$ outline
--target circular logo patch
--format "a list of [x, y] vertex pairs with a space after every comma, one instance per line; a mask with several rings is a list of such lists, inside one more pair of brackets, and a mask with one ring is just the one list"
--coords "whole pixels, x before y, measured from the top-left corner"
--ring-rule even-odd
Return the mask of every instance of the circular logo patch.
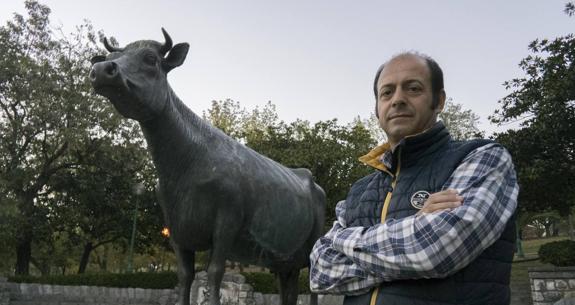
[[422, 190], [423, 191], [418, 191], [413, 194], [410, 201], [412, 206], [417, 209], [422, 209], [426, 200], [430, 197], [430, 193]]

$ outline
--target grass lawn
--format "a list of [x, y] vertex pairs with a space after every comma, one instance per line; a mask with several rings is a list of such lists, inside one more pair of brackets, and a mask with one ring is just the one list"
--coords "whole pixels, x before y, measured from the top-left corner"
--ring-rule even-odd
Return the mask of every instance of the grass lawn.
[[541, 245], [554, 241], [566, 239], [568, 237], [555, 237], [551, 238], [528, 240], [522, 242], [525, 258], [519, 258], [515, 257], [512, 267], [510, 280], [511, 284], [512, 305], [516, 304], [527, 305], [532, 304], [530, 283], [528, 273], [528, 268], [533, 267], [552, 266], [549, 264], [543, 264], [538, 259], [538, 251]]
[[551, 242], [556, 241], [563, 240], [569, 238], [566, 236], [560, 236], [558, 237], [554, 237], [538, 239], [528, 240], [522, 242], [524, 252], [527, 258], [528, 257], [532, 257], [537, 256], [538, 251], [541, 245]]
[[523, 249], [525, 254], [525, 258], [518, 258], [516, 257], [512, 265], [511, 278], [511, 283], [515, 283], [521, 285], [529, 285], [528, 269], [529, 267], [552, 266], [549, 264], [544, 264], [540, 262], [537, 258], [537, 254], [539, 249], [541, 245], [554, 241], [563, 240], [569, 237], [564, 236], [562, 237], [555, 237], [539, 239], [530, 240], [522, 241]]

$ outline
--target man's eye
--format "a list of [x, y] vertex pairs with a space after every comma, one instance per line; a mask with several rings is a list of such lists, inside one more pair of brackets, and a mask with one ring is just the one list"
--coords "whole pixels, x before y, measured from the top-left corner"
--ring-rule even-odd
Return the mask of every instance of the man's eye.
[[409, 89], [408, 90], [411, 92], [420, 92], [421, 90], [421, 88], [417, 86], [411, 86], [407, 88]]
[[381, 92], [381, 96], [384, 97], [389, 97], [392, 93], [392, 91], [390, 90], [384, 90]]

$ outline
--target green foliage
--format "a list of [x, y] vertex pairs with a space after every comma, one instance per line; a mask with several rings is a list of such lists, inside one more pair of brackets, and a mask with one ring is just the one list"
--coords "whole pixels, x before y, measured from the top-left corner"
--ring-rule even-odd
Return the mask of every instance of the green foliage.
[[479, 120], [479, 116], [470, 110], [464, 110], [463, 105], [456, 103], [455, 104], [451, 98], [446, 101], [443, 111], [439, 114], [439, 118], [442, 120], [446, 127], [450, 132], [451, 136], [456, 140], [466, 140], [474, 138], [479, 138], [483, 137], [483, 132], [480, 131], [478, 127]]
[[573, 2], [570, 2], [566, 3], [564, 11], [567, 15], [572, 16], [575, 14], [575, 3]]
[[[159, 272], [157, 273], [127, 273], [123, 274], [111, 273], [78, 274], [66, 275], [54, 275], [37, 277], [20, 275], [8, 277], [9, 282], [24, 283], [37, 283], [57, 285], [78, 286], [84, 285], [89, 286], [114, 287], [123, 288], [128, 287], [154, 289], [173, 289], [177, 284], [177, 274], [174, 272]], [[246, 278], [246, 282], [253, 286], [254, 291], [266, 294], [278, 294], [278, 285], [274, 274], [261, 272], [246, 272], [241, 274]], [[301, 271], [299, 278], [299, 294], [305, 294], [309, 293], [309, 276], [307, 271]]]
[[62, 275], [45, 276], [41, 277], [25, 276], [13, 276], [8, 278], [9, 282], [24, 283], [37, 283], [57, 285], [76, 286], [84, 285], [89, 286], [114, 287], [123, 288], [129, 287], [151, 289], [173, 289], [177, 284], [177, 274], [174, 272], [161, 272], [157, 273], [134, 273], [118, 274], [110, 273], [88, 274]]
[[246, 279], [247, 283], [254, 287], [254, 291], [260, 292], [264, 294], [271, 294], [278, 293], [278, 289], [276, 280], [274, 275], [270, 273], [262, 273], [264, 272], [259, 273], [253, 272], [255, 273], [249, 273], [245, 272], [241, 273]]
[[[527, 76], [514, 79], [505, 83], [506, 89], [514, 90], [499, 102], [501, 106], [490, 118], [493, 123], [503, 124], [520, 120], [522, 128], [497, 135], [497, 140], [506, 146], [513, 156], [517, 170], [521, 189], [519, 201], [522, 205], [521, 209], [532, 211], [557, 210], [561, 216], [568, 215], [575, 202], [575, 151], [573, 147], [575, 136], [575, 72], [575, 35], [570, 34], [554, 39], [535, 40], [528, 46], [532, 53], [519, 63]], [[566, 13], [572, 12], [572, 4], [566, 8]]]
[[[66, 232], [69, 239], [77, 245], [98, 244], [118, 236], [104, 232], [112, 226], [94, 222], [103, 220], [102, 213], [121, 216], [124, 207], [133, 205], [134, 197], [126, 186], [135, 180], [147, 182], [149, 186], [154, 184], [144, 168], [147, 161], [143, 153], [143, 142], [135, 124], [118, 116], [110, 104], [94, 94], [88, 77], [91, 65], [88, 59], [101, 52], [97, 45], [96, 35], [89, 22], [77, 27], [75, 32], [65, 36], [57, 27], [54, 33], [49, 19], [50, 9], [34, 0], [27, 0], [25, 4], [28, 16], [14, 15], [13, 19], [0, 28], [0, 136], [0, 224], [0, 243], [16, 248], [16, 274], [28, 274], [31, 261], [43, 272], [51, 265], [55, 254], [65, 254], [64, 248], [54, 249], [53, 238]], [[108, 223], [125, 224], [127, 219], [115, 218], [107, 219]], [[157, 209], [149, 208], [150, 213], [157, 213]]]
[[562, 240], [548, 243], [541, 246], [538, 252], [540, 260], [544, 263], [548, 263], [552, 264], [556, 266], [575, 266], [575, 241], [569, 240]]
[[[265, 294], [279, 294], [278, 283], [274, 274], [270, 273], [258, 272], [242, 272], [241, 274], [246, 278], [246, 282], [253, 287], [255, 292], [259, 292]], [[301, 270], [298, 282], [299, 286], [299, 294], [310, 294], [309, 283], [309, 276], [308, 272]]]

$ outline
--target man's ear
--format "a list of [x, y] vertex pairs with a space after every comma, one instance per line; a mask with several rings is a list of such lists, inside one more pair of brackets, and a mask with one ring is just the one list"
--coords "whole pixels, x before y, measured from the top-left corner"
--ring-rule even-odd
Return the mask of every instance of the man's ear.
[[446, 99], [446, 95], [445, 90], [442, 89], [440, 93], [439, 94], [439, 98], [437, 106], [435, 110], [436, 113], [438, 114], [442, 112], [444, 108]]
[[173, 47], [169, 52], [168, 56], [164, 60], [163, 65], [167, 73], [174, 68], [181, 65], [184, 61], [187, 55], [189, 48], [189, 43], [180, 43], [173, 46]]

